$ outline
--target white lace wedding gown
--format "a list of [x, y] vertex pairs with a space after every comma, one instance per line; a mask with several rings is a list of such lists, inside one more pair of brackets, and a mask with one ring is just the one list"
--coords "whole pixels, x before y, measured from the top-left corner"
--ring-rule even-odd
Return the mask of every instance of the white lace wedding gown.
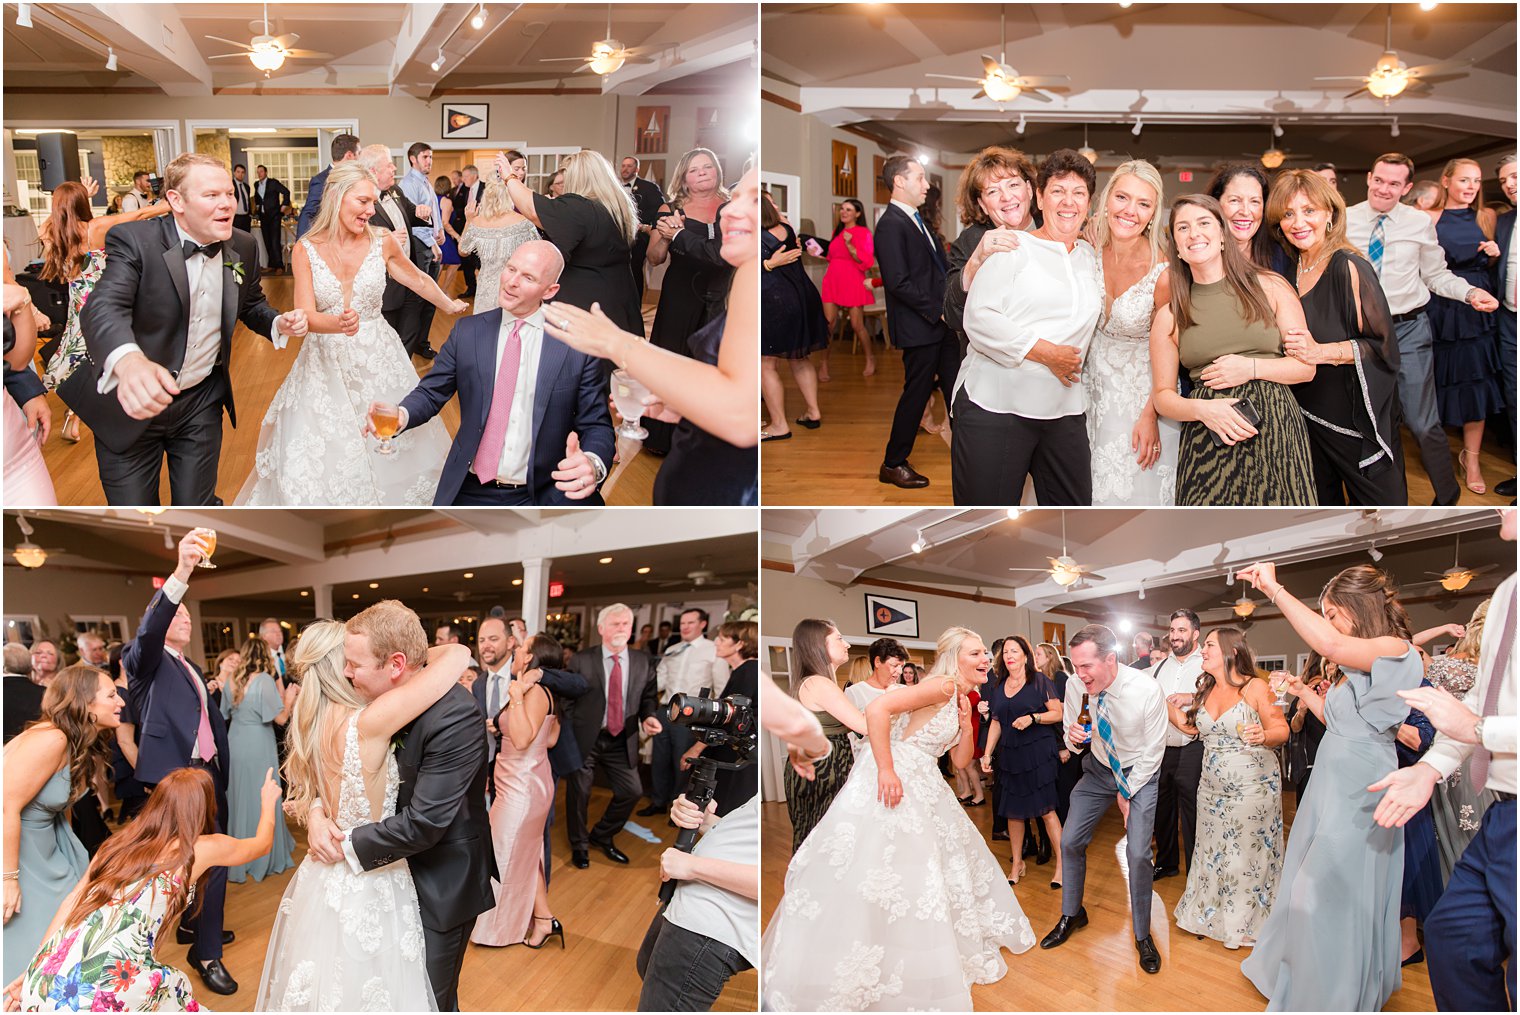
[[1142, 471], [1131, 447], [1131, 432], [1152, 389], [1149, 336], [1157, 277], [1167, 268], [1162, 261], [1112, 302], [1106, 321], [1101, 321], [1090, 346], [1083, 373], [1088, 405], [1086, 421], [1091, 448], [1092, 505], [1173, 505], [1181, 425], [1163, 417], [1159, 418], [1161, 453], [1157, 464]]
[[904, 790], [900, 805], [890, 809], [877, 802], [877, 766], [870, 750], [859, 753], [844, 787], [793, 858], [786, 874], [784, 894], [763, 938], [762, 1009], [777, 1011], [864, 1011], [971, 1010], [970, 985], [999, 981], [1008, 971], [1000, 949], [1023, 953], [1036, 939], [997, 860], [939, 772], [936, 759], [959, 737], [955, 698], [904, 740], [911, 712], [896, 717], [891, 732], [892, 757]]
[[[398, 335], [382, 316], [381, 308], [387, 273], [379, 241], [375, 239], [353, 282], [351, 307], [361, 315], [356, 335], [309, 333], [263, 419], [254, 467], [234, 502], [240, 505], [431, 505], [452, 440], [438, 417], [394, 438], [395, 454], [379, 455], [375, 439], [360, 436], [371, 401], [397, 403], [418, 384], [418, 377]], [[322, 314], [340, 315], [345, 307], [342, 285], [307, 238], [302, 241], [311, 269], [316, 308]]]
[[[424, 935], [415, 888], [406, 859], [357, 875], [347, 863], [323, 864], [308, 853], [285, 890], [273, 925], [254, 1011], [437, 1011], [426, 968]], [[393, 753], [386, 756], [384, 804], [379, 815], [372, 815], [359, 755], [358, 718], [362, 708], [347, 723], [337, 823], [342, 831], [394, 815], [400, 779]]]

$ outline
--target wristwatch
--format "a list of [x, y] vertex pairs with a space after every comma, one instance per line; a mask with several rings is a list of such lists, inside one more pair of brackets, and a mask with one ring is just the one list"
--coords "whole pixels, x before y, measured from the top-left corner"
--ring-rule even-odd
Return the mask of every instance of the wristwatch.
[[1473, 728], [1475, 743], [1480, 746], [1484, 745], [1483, 734], [1483, 728], [1486, 717], [1479, 717]]

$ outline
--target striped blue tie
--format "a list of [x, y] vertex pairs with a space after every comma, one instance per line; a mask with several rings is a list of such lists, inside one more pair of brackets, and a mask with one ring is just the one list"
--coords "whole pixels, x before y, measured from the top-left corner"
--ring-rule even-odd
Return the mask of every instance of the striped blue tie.
[[1128, 800], [1131, 795], [1127, 781], [1117, 755], [1117, 751], [1113, 736], [1113, 729], [1108, 714], [1106, 702], [1106, 692], [1100, 692], [1097, 698], [1097, 730], [1106, 755], [1109, 766], [1114, 775], [1115, 781], [1120, 793]]
[[1389, 216], [1385, 214], [1380, 214], [1375, 221], [1371, 234], [1368, 251], [1370, 261], [1376, 273], [1380, 276], [1384, 251], [1384, 224]]

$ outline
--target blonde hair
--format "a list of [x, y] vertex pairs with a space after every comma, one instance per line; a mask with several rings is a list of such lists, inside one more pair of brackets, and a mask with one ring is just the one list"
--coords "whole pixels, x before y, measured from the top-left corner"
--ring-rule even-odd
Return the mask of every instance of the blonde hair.
[[621, 185], [617, 174], [604, 155], [590, 150], [582, 150], [566, 157], [563, 167], [565, 174], [565, 193], [578, 195], [599, 204], [609, 212], [625, 241], [631, 245], [637, 235], [638, 223], [637, 212], [630, 195]]
[[1344, 250], [1363, 256], [1347, 237], [1345, 201], [1338, 190], [1316, 172], [1304, 169], [1296, 169], [1282, 172], [1273, 183], [1266, 207], [1266, 221], [1273, 237], [1291, 257], [1298, 257], [1302, 252], [1288, 241], [1281, 228], [1281, 222], [1291, 198], [1302, 193], [1311, 206], [1330, 211], [1330, 218], [1326, 225], [1325, 253]]
[[938, 677], [950, 677], [958, 689], [960, 685], [958, 658], [961, 647], [967, 638], [975, 638], [981, 640], [977, 633], [965, 627], [953, 626], [942, 632], [937, 641], [935, 658], [928, 672], [923, 676], [923, 680]]
[[1096, 205], [1097, 213], [1094, 218], [1094, 246], [1100, 253], [1111, 240], [1111, 231], [1106, 212], [1107, 200], [1119, 180], [1126, 176], [1134, 176], [1152, 188], [1155, 194], [1155, 202], [1152, 217], [1144, 230], [1149, 242], [1151, 266], [1164, 260], [1161, 239], [1160, 220], [1164, 195], [1164, 185], [1160, 173], [1146, 160], [1130, 160], [1118, 166], [1102, 190]]
[[[323, 732], [331, 732], [335, 724], [366, 705], [344, 674], [345, 624], [324, 619], [308, 626], [289, 657], [292, 671], [300, 675], [300, 690], [293, 707], [290, 721], [288, 743], [289, 751], [284, 766], [290, 813], [303, 824], [311, 805], [321, 798], [322, 758], [327, 751]], [[336, 800], [326, 801], [329, 814], [335, 815]]]
[[[378, 181], [372, 172], [358, 160], [346, 160], [336, 164], [331, 168], [323, 191], [319, 208], [311, 227], [307, 233], [313, 244], [333, 239], [338, 232], [340, 208], [349, 191], [361, 183], [368, 182], [379, 191]], [[376, 226], [366, 226], [371, 237], [381, 235], [385, 231]]]
[[482, 219], [494, 219], [516, 211], [506, 185], [500, 182], [492, 181], [484, 186], [477, 208], [477, 218]]
[[193, 167], [202, 166], [216, 168], [227, 172], [226, 163], [215, 157], [205, 153], [188, 152], [178, 156], [170, 162], [165, 169], [164, 182], [164, 190], [179, 192]]
[[1491, 602], [1491, 598], [1480, 603], [1465, 626], [1465, 634], [1452, 647], [1451, 652], [1476, 662], [1479, 658], [1487, 613]]
[[377, 602], [346, 622], [347, 633], [367, 636], [371, 650], [377, 660], [383, 660], [396, 653], [402, 654], [409, 668], [415, 670], [426, 666], [428, 647], [427, 638], [417, 614], [398, 600], [390, 599]]
[[[230, 691], [233, 707], [241, 705], [251, 678], [258, 674], [267, 674], [274, 676], [277, 670], [272, 653], [260, 636], [250, 636], [240, 652], [241, 662], [233, 677]], [[217, 659], [219, 667], [221, 657]]]
[[698, 156], [706, 156], [712, 162], [717, 178], [717, 187], [716, 192], [721, 201], [729, 200], [729, 192], [723, 185], [723, 172], [717, 155], [709, 149], [698, 147], [685, 152], [677, 162], [671, 180], [671, 184], [667, 202], [673, 210], [680, 210], [690, 196], [685, 184], [685, 175], [692, 161]]

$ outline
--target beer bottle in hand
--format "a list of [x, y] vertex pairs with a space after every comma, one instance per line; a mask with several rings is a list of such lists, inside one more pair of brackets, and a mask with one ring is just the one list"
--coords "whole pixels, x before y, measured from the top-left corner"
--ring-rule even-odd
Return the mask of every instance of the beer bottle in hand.
[[1084, 693], [1082, 699], [1082, 706], [1078, 716], [1078, 721], [1082, 726], [1085, 732], [1090, 736], [1092, 729], [1092, 722], [1089, 707], [1089, 696]]

